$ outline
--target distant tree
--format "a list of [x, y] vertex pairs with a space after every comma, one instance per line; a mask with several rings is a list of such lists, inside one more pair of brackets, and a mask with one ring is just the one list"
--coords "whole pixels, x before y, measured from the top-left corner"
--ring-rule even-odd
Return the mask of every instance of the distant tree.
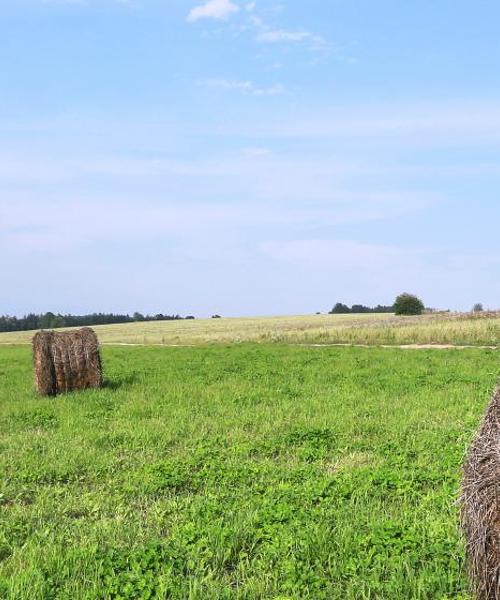
[[214, 316], [213, 314], [211, 318], [214, 319], [220, 319], [221, 317], [220, 315], [216, 314]]
[[380, 305], [379, 303], [376, 307], [371, 307], [360, 304], [355, 304], [350, 307], [344, 304], [339, 302], [332, 309], [328, 314], [346, 314], [350, 313], [354, 314], [373, 313], [390, 313], [394, 312], [394, 306]]
[[396, 315], [420, 315], [424, 311], [425, 307], [423, 302], [416, 296], [412, 294], [407, 293], [403, 293], [396, 298], [394, 305], [394, 311]]
[[184, 318], [187, 320], [194, 320], [195, 318], [195, 316], [189, 315], [188, 315]]
[[32, 313], [30, 313], [24, 317], [24, 322], [23, 324], [27, 331], [28, 330], [34, 330], [39, 328], [39, 318], [36, 314]]
[[360, 304], [356, 304], [351, 307], [351, 311], [350, 312], [355, 314], [359, 314], [373, 312], [371, 311], [373, 310], [366, 306]]
[[472, 311], [475, 312], [483, 312], [484, 310], [483, 304], [481, 303], [476, 303], [473, 307]]
[[390, 313], [394, 312], [394, 306], [390, 306], [382, 305], [379, 304], [372, 309], [372, 312], [377, 313]]
[[52, 321], [51, 328], [57, 328], [64, 327], [66, 326], [66, 322], [63, 316], [59, 314], [57, 315], [56, 315]]
[[[180, 320], [184, 318], [180, 315], [171, 315], [159, 313], [153, 316], [149, 315], [144, 315], [138, 312], [134, 313], [133, 318], [127, 314], [99, 313], [94, 313], [85, 315], [57, 314], [50, 312], [43, 314], [37, 314], [31, 313], [21, 317], [5, 315], [0, 315], [0, 332], [24, 331], [40, 329], [53, 329], [63, 327], [77, 327], [121, 323], [128, 323], [136, 321]], [[187, 319], [195, 317], [188, 316]]]
[[54, 327], [54, 322], [56, 318], [53, 312], [48, 312], [41, 316], [39, 323], [39, 327], [42, 329], [50, 329]]
[[339, 302], [335, 304], [335, 305], [332, 309], [329, 314], [347, 314], [351, 312], [351, 309], [346, 305], [342, 303]]

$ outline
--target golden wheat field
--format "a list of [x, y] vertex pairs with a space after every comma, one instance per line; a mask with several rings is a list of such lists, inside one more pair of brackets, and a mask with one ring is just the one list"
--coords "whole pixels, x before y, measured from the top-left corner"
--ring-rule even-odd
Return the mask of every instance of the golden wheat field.
[[[180, 345], [197, 345], [218, 343], [261, 342], [272, 342], [310, 344], [425, 345], [482, 345], [493, 346], [500, 345], [500, 312], [482, 313], [436, 313], [413, 317], [397, 317], [391, 314], [333, 315], [328, 314], [297, 316], [254, 317], [141, 322], [98, 326], [94, 327], [101, 344]], [[30, 342], [34, 332], [0, 333], [0, 344], [21, 344]]]

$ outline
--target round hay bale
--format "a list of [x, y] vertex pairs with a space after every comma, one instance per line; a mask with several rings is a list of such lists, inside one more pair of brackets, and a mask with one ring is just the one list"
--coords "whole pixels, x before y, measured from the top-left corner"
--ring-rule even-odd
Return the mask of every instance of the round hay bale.
[[36, 386], [39, 393], [43, 395], [55, 395], [55, 378], [54, 363], [52, 359], [52, 332], [41, 331], [34, 335], [32, 342], [34, 370]]
[[500, 600], [500, 387], [495, 393], [487, 409], [485, 416], [472, 444], [464, 466], [461, 499], [461, 523], [465, 537], [469, 571], [472, 584], [478, 600]]
[[86, 327], [79, 330], [68, 332], [40, 331], [33, 337], [33, 354], [35, 381], [38, 392], [43, 395], [54, 395], [64, 392], [101, 387], [103, 383], [102, 368], [99, 346], [96, 334], [91, 328]]

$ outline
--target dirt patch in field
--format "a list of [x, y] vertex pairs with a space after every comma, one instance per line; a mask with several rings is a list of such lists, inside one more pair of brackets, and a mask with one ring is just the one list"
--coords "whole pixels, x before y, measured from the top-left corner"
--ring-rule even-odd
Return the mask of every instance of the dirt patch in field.
[[466, 345], [440, 344], [412, 344], [400, 345], [378, 344], [360, 344], [338, 343], [334, 343], [330, 344], [292, 344], [295, 345], [309, 347], [356, 347], [369, 348], [373, 347], [382, 348], [395, 348], [411, 350], [436, 349], [440, 350], [453, 349], [483, 349], [500, 350], [500, 346], [488, 346]]
[[[465, 345], [443, 344], [408, 344], [404, 345], [390, 344], [362, 344], [340, 343], [310, 344], [290, 343], [287, 345], [306, 347], [316, 347], [320, 348], [327, 347], [347, 347], [370, 348], [394, 348], [410, 350], [418, 350], [433, 349], [437, 350], [458, 349], [479, 349], [500, 350], [500, 346], [492, 345]], [[197, 347], [203, 344], [186, 344], [140, 343], [114, 342], [100, 342], [100, 346], [150, 347], [152, 347]], [[31, 342], [0, 342], [0, 346], [12, 346], [31, 345]]]

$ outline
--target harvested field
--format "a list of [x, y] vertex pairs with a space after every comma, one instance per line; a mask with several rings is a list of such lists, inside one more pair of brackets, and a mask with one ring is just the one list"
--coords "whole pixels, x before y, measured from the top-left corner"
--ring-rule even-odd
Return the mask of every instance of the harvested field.
[[[331, 344], [335, 343], [376, 345], [380, 344], [395, 345], [417, 344], [493, 346], [500, 345], [500, 313], [443, 313], [438, 313], [416, 317], [397, 317], [387, 314], [341, 315], [317, 315], [286, 317], [232, 318], [150, 322], [97, 326], [93, 327], [101, 343], [105, 344], [122, 343], [136, 344], [193, 345], [218, 343], [269, 342], [312, 344]], [[0, 333], [0, 344], [29, 343], [34, 332]]]

